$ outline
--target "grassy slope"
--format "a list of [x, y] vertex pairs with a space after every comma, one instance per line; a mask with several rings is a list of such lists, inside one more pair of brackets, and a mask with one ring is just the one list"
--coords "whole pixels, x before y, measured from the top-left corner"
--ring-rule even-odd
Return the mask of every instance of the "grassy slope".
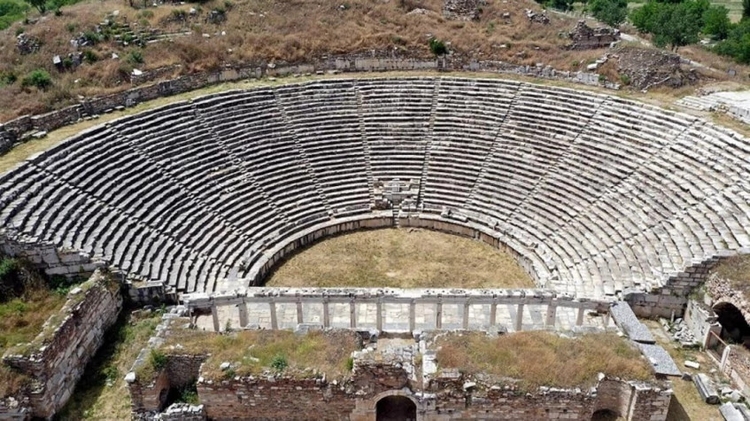
[[442, 233], [424, 230], [386, 229], [351, 233], [329, 239], [304, 250], [290, 259], [279, 268], [267, 282], [267, 286], [368, 287], [437, 288], [442, 287], [473, 288], [534, 288], [533, 281], [520, 267], [512, 256], [481, 242]]

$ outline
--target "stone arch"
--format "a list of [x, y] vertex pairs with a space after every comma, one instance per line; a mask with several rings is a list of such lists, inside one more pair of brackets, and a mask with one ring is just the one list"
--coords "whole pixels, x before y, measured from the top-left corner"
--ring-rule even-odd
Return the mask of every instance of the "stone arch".
[[610, 409], [601, 409], [596, 411], [592, 414], [591, 421], [616, 421], [622, 416], [617, 412]]
[[376, 421], [416, 421], [417, 417], [417, 408], [414, 402], [410, 399], [404, 396], [392, 395], [380, 399], [376, 404]]
[[407, 404], [404, 406], [410, 406], [414, 418], [407, 417], [397, 418], [400, 420], [407, 419], [411, 421], [422, 421], [421, 410], [422, 409], [419, 401], [414, 397], [412, 393], [406, 390], [388, 390], [373, 397], [370, 401], [371, 409], [375, 416], [372, 420], [379, 421], [388, 421], [395, 418], [384, 417], [381, 411], [381, 404], [386, 403]]
[[718, 319], [722, 327], [721, 335], [723, 339], [736, 343], [740, 343], [746, 346], [750, 343], [750, 326], [741, 309], [737, 307], [734, 303], [727, 301], [719, 301], [712, 308]]

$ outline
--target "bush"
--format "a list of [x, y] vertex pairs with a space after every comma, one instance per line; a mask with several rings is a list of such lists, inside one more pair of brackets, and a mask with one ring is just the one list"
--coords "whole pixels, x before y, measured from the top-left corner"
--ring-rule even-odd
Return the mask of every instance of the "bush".
[[14, 0], [0, 0], [0, 30], [3, 30], [11, 26], [12, 23], [23, 19], [24, 14], [28, 11], [29, 7], [26, 3], [13, 1]]
[[726, 39], [732, 26], [728, 14], [728, 9], [723, 6], [711, 6], [703, 13], [703, 27], [702, 32], [707, 35], [711, 36], [715, 39], [720, 40]]
[[52, 80], [49, 74], [46, 70], [38, 69], [33, 71], [25, 77], [22, 81], [22, 87], [35, 87], [41, 90], [45, 90], [52, 85]]
[[90, 45], [95, 45], [99, 43], [102, 39], [102, 37], [99, 33], [92, 31], [84, 31], [83, 36]]
[[92, 50], [88, 49], [83, 51], [83, 57], [84, 61], [90, 64], [97, 62], [99, 60], [99, 56]]
[[5, 86], [14, 84], [17, 80], [17, 77], [15, 73], [11, 71], [6, 71], [8, 72], [0, 72], [0, 86]]
[[275, 369], [277, 371], [282, 371], [289, 366], [285, 356], [280, 354], [278, 354], [273, 357], [271, 364], [271, 368]]
[[133, 65], [140, 64], [144, 63], [143, 55], [141, 51], [137, 50], [136, 50], [129, 52], [126, 58], [127, 62]]
[[439, 56], [447, 54], [448, 50], [444, 42], [440, 40], [435, 38], [431, 38], [429, 42], [429, 46], [430, 50], [434, 55]]
[[167, 356], [163, 352], [158, 350], [152, 349], [149, 355], [149, 361], [154, 369], [158, 371], [166, 367], [167, 361], [168, 361]]

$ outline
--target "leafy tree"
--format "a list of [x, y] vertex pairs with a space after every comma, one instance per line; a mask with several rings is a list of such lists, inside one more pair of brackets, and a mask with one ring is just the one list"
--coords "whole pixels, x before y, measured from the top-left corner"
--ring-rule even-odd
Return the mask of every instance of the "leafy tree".
[[735, 25], [730, 29], [726, 40], [720, 42], [712, 49], [719, 54], [732, 57], [738, 62], [748, 64], [750, 63], [750, 19], [745, 19]]
[[743, 0], [742, 3], [743, 7], [742, 18], [743, 20], [749, 17], [750, 17], [750, 0]]
[[704, 34], [709, 35], [719, 40], [726, 39], [731, 28], [731, 23], [728, 16], [728, 9], [724, 6], [710, 6], [703, 14], [703, 23], [704, 23], [702, 31]]
[[710, 7], [708, 0], [687, 0], [681, 3], [661, 3], [651, 0], [645, 5], [631, 12], [631, 20], [639, 31], [652, 34], [654, 44], [661, 47], [669, 45], [674, 50], [681, 46], [696, 43], [699, 39], [698, 35], [704, 25], [703, 18], [704, 14]]
[[587, 6], [587, 10], [598, 20], [605, 23], [610, 26], [617, 27], [623, 22], [624, 22], [627, 16], [627, 0], [591, 0]]
[[46, 4], [48, 0], [25, 0], [25, 2], [35, 8], [42, 14], [46, 13], [47, 8]]

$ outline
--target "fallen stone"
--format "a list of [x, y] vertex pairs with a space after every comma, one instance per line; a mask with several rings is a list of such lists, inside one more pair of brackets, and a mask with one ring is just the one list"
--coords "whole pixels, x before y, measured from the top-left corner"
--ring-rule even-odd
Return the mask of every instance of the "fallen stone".
[[686, 360], [684, 363], [685, 366], [691, 368], [698, 369], [700, 368], [700, 364], [697, 362]]

